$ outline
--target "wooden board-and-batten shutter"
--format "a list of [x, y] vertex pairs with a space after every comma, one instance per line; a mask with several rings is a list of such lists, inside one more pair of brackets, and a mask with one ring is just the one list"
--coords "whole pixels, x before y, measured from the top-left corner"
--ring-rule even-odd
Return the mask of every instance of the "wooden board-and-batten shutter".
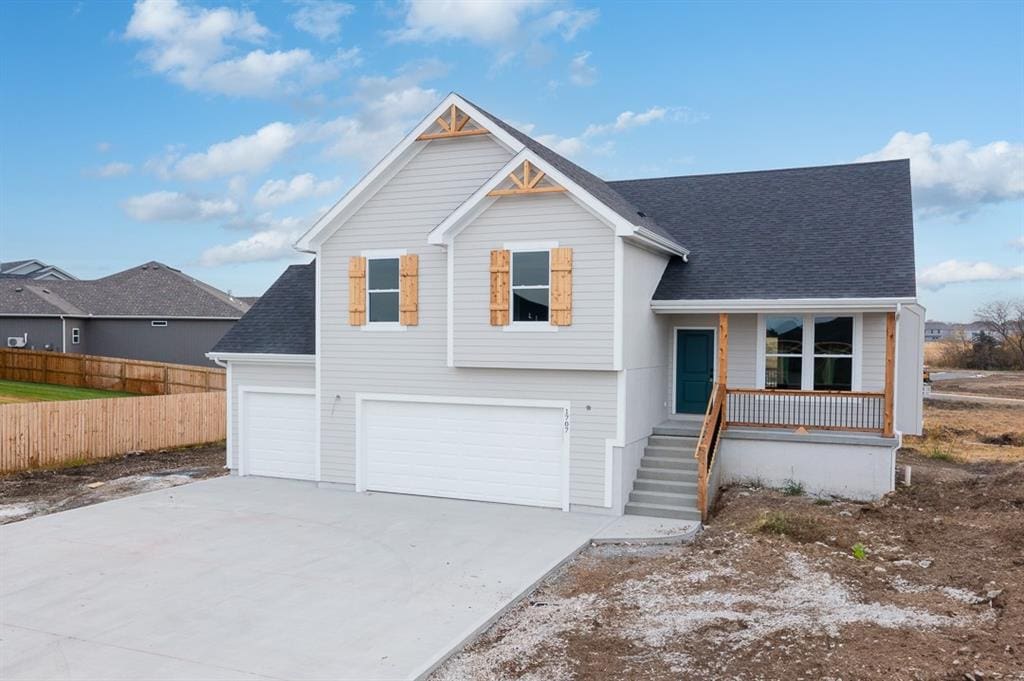
[[413, 254], [400, 256], [400, 324], [408, 326], [416, 326], [418, 322], [418, 255]]
[[495, 326], [504, 326], [509, 324], [510, 284], [510, 250], [492, 250], [490, 262], [490, 325]]
[[363, 326], [366, 322], [366, 293], [367, 259], [361, 256], [351, 256], [349, 263], [349, 325], [354, 326]]
[[550, 274], [551, 278], [550, 287], [550, 324], [557, 326], [568, 326], [572, 324], [572, 262], [573, 256], [571, 248], [562, 247], [550, 249]]

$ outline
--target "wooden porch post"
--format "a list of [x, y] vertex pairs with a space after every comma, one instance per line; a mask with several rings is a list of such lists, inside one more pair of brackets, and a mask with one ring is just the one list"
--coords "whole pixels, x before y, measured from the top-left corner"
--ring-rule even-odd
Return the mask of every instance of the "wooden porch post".
[[886, 343], [885, 366], [884, 399], [883, 435], [890, 438], [894, 432], [894, 388], [895, 354], [896, 318], [895, 312], [889, 312], [886, 316]]
[[[718, 327], [718, 383], [727, 387], [728, 377], [728, 314], [724, 313], [720, 313]], [[722, 404], [722, 418], [723, 428], [727, 421], [726, 407], [727, 399], [727, 391]]]

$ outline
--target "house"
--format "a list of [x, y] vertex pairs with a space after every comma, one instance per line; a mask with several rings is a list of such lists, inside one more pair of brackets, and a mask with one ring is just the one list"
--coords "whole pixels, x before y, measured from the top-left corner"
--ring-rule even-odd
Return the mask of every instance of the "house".
[[552, 507], [562, 510], [693, 518], [705, 515], [720, 484], [747, 478], [780, 485], [793, 478], [815, 493], [873, 499], [893, 489], [895, 456], [902, 433], [920, 433], [923, 312], [916, 299], [909, 165], [907, 161], [610, 182], [602, 180], [460, 96], [452, 93], [299, 240], [296, 248], [315, 255], [314, 263], [290, 267], [208, 355], [227, 367], [229, 424], [227, 464], [238, 475], [280, 476], [358, 491], [383, 491]]
[[970, 342], [977, 340], [981, 335], [989, 331], [988, 325], [983, 322], [959, 323], [949, 323], [927, 320], [925, 324], [924, 338], [926, 342], [939, 341], [952, 338], [964, 340]]
[[949, 337], [952, 332], [952, 325], [944, 322], [930, 320], [925, 321], [924, 340], [927, 342], [938, 341]]
[[36, 259], [29, 259], [16, 261], [0, 262], [0, 277], [14, 277], [38, 280], [51, 280], [72, 281], [78, 278], [59, 268]]
[[31, 276], [0, 276], [0, 337], [6, 347], [33, 349], [189, 364], [210, 365], [205, 355], [248, 309], [248, 305], [217, 289], [164, 264], [154, 261], [94, 280], [39, 278]]

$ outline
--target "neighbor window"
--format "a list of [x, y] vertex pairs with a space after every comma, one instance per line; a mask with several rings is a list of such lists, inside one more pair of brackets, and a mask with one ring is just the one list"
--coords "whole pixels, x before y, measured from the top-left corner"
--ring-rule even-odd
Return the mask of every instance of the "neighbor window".
[[154, 320], [152, 321], [151, 322], [151, 326], [154, 327], [166, 327], [169, 323], [165, 320]]
[[80, 328], [72, 328], [71, 333], [71, 340], [72, 344], [80, 344]]
[[368, 300], [368, 322], [398, 323], [399, 319], [399, 307], [400, 273], [399, 258], [386, 258], [368, 259], [367, 264], [368, 270], [367, 274], [368, 278], [367, 292]]
[[511, 268], [512, 322], [549, 322], [550, 290], [550, 252], [545, 251], [533, 251], [511, 252]]
[[853, 359], [853, 318], [848, 316], [815, 316], [814, 321], [814, 377], [813, 390], [850, 391], [852, 387]]
[[802, 389], [803, 321], [802, 317], [792, 316], [770, 316], [765, 319], [765, 387], [771, 389]]

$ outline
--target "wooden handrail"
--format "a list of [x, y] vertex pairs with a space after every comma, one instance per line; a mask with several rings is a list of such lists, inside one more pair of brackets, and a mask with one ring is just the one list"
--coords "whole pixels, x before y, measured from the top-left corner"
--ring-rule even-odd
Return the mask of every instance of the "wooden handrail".
[[698, 465], [697, 498], [697, 504], [702, 520], [706, 520], [708, 512], [708, 483], [721, 431], [725, 425], [723, 421], [725, 402], [727, 394], [725, 385], [719, 383], [714, 385], [711, 399], [709, 401], [698, 439], [695, 455]]
[[728, 409], [727, 421], [730, 426], [765, 428], [805, 428], [819, 430], [884, 433], [886, 395], [880, 392], [822, 391], [734, 388], [728, 388], [726, 392]]
[[729, 394], [766, 394], [785, 395], [818, 396], [855, 397], [883, 397], [885, 393], [879, 392], [827, 391], [812, 391], [788, 389], [773, 389], [769, 388], [761, 389], [737, 388], [728, 388]]

